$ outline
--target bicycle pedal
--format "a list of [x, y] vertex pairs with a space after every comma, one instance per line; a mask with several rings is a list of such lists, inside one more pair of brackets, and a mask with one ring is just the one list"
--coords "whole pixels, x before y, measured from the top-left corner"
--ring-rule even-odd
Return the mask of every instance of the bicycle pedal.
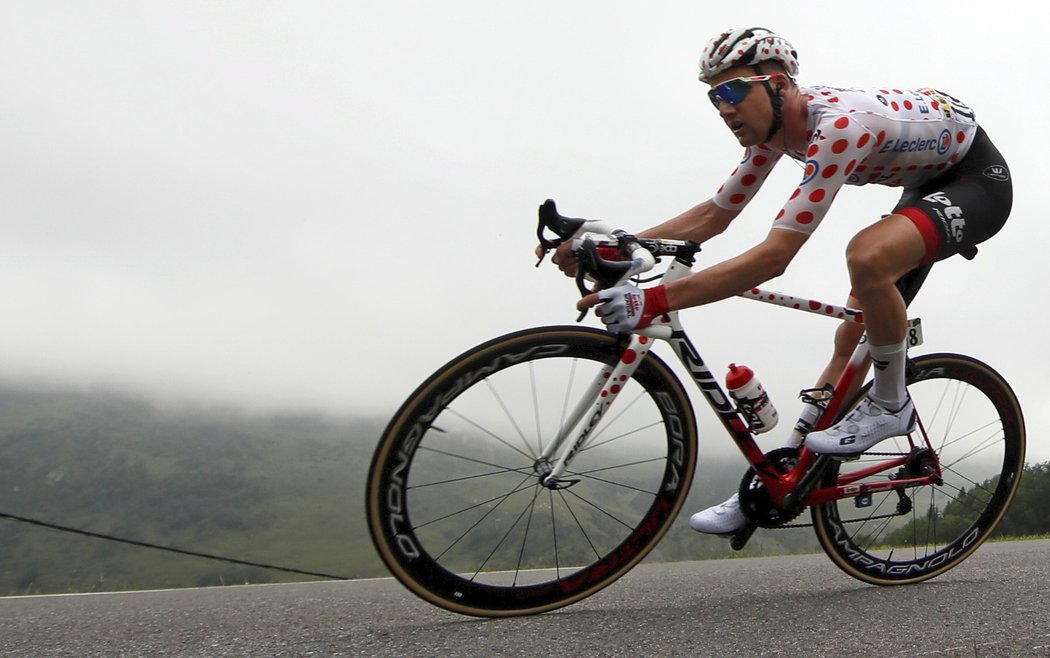
[[730, 545], [733, 550], [738, 551], [743, 549], [757, 528], [758, 526], [752, 521], [748, 521], [741, 529], [731, 536]]

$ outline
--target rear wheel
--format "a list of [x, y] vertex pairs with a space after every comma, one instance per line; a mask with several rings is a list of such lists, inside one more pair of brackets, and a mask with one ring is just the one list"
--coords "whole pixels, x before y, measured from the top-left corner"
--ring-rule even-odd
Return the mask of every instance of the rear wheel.
[[897, 437], [881, 443], [855, 461], [833, 463], [826, 484], [834, 484], [840, 474], [850, 473], [892, 456], [913, 455], [899, 473], [882, 473], [860, 482], [917, 476], [937, 462], [941, 470], [943, 483], [839, 500], [813, 507], [812, 514], [817, 537], [824, 550], [842, 570], [863, 581], [880, 585], [914, 583], [937, 576], [966, 559], [992, 533], [1012, 500], [1024, 468], [1025, 432], [1021, 409], [1011, 388], [1001, 376], [985, 364], [961, 355], [935, 354], [916, 358], [909, 366], [908, 389], [918, 414], [919, 425], [910, 437]]
[[543, 486], [550, 466], [539, 459], [542, 447], [553, 438], [589, 385], [623, 357], [627, 342], [609, 333], [584, 327], [532, 329], [495, 339], [458, 357], [421, 385], [395, 415], [383, 435], [370, 467], [367, 495], [368, 524], [378, 552], [395, 577], [426, 601], [459, 613], [482, 616], [524, 615], [546, 611], [586, 598], [626, 573], [653, 548], [673, 521], [685, 499], [696, 465], [696, 428], [691, 405], [679, 381], [662, 360], [648, 353], [573, 461], [560, 489]]

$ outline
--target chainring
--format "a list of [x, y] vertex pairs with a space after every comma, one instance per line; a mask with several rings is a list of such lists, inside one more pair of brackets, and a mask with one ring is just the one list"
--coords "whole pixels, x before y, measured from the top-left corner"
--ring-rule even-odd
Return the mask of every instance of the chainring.
[[[739, 490], [740, 506], [745, 515], [761, 528], [776, 528], [792, 521], [801, 514], [802, 509], [792, 510], [784, 510], [775, 506], [754, 468], [749, 468], [742, 479]], [[788, 472], [797, 464], [799, 449], [786, 447], [773, 450], [766, 455], [772, 462], [777, 472], [783, 474]]]

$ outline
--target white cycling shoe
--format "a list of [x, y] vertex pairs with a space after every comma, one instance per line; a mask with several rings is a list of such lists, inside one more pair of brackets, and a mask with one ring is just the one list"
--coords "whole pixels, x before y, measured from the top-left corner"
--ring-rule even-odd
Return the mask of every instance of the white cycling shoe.
[[805, 439], [806, 446], [816, 453], [834, 456], [853, 456], [866, 451], [883, 440], [893, 437], [906, 435], [915, 429], [917, 416], [910, 396], [898, 411], [888, 410], [867, 396], [856, 409], [836, 424], [822, 431], [811, 432]]
[[734, 495], [724, 502], [694, 514], [690, 519], [690, 527], [698, 532], [717, 535], [733, 535], [744, 526], [747, 520], [740, 507], [738, 493]]

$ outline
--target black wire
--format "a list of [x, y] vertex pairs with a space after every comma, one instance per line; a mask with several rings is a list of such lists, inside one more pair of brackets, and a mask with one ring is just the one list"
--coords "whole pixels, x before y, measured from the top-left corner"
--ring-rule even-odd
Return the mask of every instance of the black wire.
[[171, 547], [135, 540], [113, 536], [55, 524], [11, 514], [0, 512], [0, 517], [11, 520], [63, 532], [146, 548], [241, 565], [336, 580], [350, 580], [347, 577], [249, 561]]

